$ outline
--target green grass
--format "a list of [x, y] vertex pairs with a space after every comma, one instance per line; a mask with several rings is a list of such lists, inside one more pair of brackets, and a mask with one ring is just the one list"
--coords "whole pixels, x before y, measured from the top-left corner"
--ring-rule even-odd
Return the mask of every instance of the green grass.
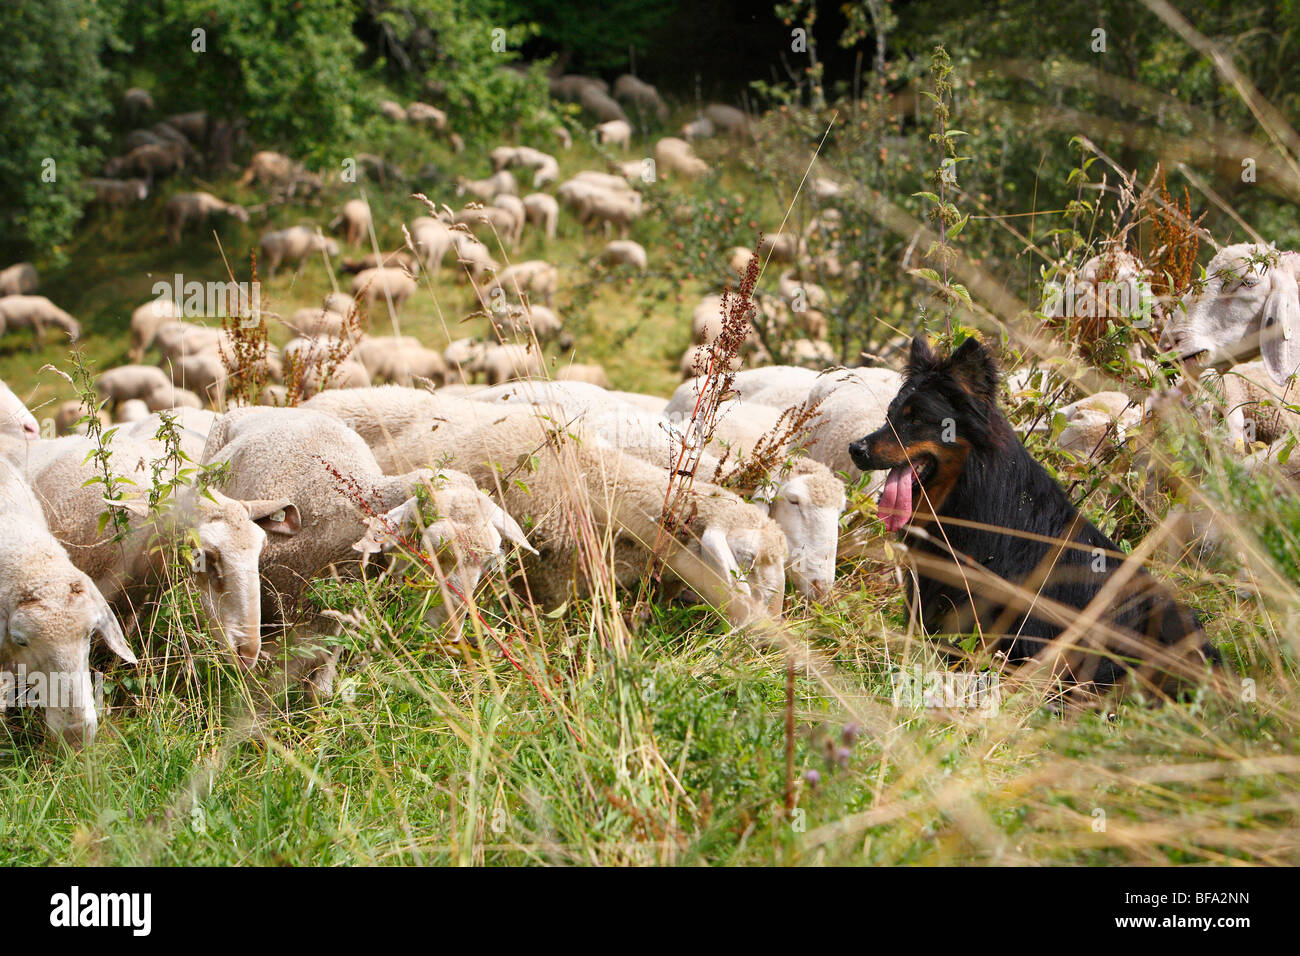
[[[816, 608], [794, 600], [778, 643], [727, 630], [707, 609], [674, 606], [625, 616], [628, 609], [579, 604], [560, 617], [537, 617], [497, 585], [479, 597], [486, 623], [475, 650], [450, 651], [420, 622], [420, 591], [371, 582], [323, 585], [322, 599], [357, 612], [334, 697], [267, 701], [181, 613], [183, 589], [174, 590], [138, 669], [109, 674], [110, 712], [92, 749], [75, 755], [40, 747], [38, 715], [11, 714], [0, 742], [0, 861], [24, 864], [226, 864], [577, 863], [625, 864], [1296, 863], [1300, 726], [1294, 650], [1300, 583], [1287, 563], [1300, 530], [1300, 516], [1284, 500], [1225, 482], [1217, 507], [1240, 527], [1275, 530], [1249, 562], [1263, 597], [1240, 590], [1231, 561], [1156, 567], [1202, 615], [1233, 671], [1256, 681], [1252, 694], [1231, 690], [1156, 708], [1134, 697], [1099, 711], [1063, 712], [1046, 704], [1049, 694], [1004, 676], [998, 713], [894, 706], [891, 676], [898, 668], [943, 669], [934, 646], [908, 631], [894, 562], [877, 546], [865, 560], [845, 562], [835, 592]], [[665, 224], [643, 220], [632, 233], [650, 249], [652, 275], [599, 281], [589, 302], [574, 290], [593, 276], [586, 263], [602, 246], [562, 215], [561, 236], [549, 247], [530, 237], [511, 259], [545, 257], [562, 266], [559, 310], [578, 339], [574, 360], [603, 363], [616, 387], [666, 394], [674, 387], [694, 301], [722, 274], [719, 262], [684, 284], [657, 270]], [[125, 361], [127, 317], [159, 277], [225, 278], [212, 236], [192, 234], [174, 250], [162, 237], [162, 195], [126, 213], [91, 214], [62, 269], [43, 272], [43, 292], [84, 321], [84, 353], [101, 368]], [[446, 270], [406, 307], [400, 325], [433, 346], [485, 330], [468, 288]], [[42, 363], [67, 367], [65, 346], [32, 353], [23, 333], [0, 337], [0, 375], [36, 406], [72, 394]], [[349, 192], [335, 188], [320, 206], [276, 208], [269, 219], [219, 228], [238, 279], [247, 276], [246, 251], [263, 229], [303, 221], [326, 222]], [[269, 306], [284, 313], [317, 302], [330, 283], [322, 261], [268, 283]], [[399, 220], [424, 213], [402, 190], [367, 187], [385, 250], [400, 244]], [[413, 172], [423, 158], [476, 176], [488, 173], [402, 131], [389, 158]], [[721, 178], [727, 189], [746, 194], [767, 229], [779, 223], [782, 210], [729, 161]], [[795, 661], [794, 814], [786, 813], [786, 654]], [[1137, 482], [1120, 474], [1088, 505], [1090, 514], [1113, 527]], [[563, 174], [601, 165], [591, 147], [581, 142], [561, 158]], [[1037, 448], [1065, 480], [1096, 474], [1052, 452], [1049, 442]], [[214, 192], [251, 204], [262, 197], [222, 184]], [[438, 201], [454, 201], [446, 183], [420, 185]], [[1223, 462], [1208, 462], [1213, 475], [1231, 475]]]

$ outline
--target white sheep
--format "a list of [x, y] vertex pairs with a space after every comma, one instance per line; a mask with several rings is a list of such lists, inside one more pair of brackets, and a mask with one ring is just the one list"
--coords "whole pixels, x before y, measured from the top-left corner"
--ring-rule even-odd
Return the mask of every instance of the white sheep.
[[509, 233], [509, 240], [513, 245], [521, 241], [524, 227], [527, 221], [527, 214], [522, 200], [512, 194], [501, 194], [493, 198], [493, 206], [503, 209], [511, 213], [514, 220], [514, 227]]
[[123, 180], [107, 178], [92, 178], [84, 179], [83, 184], [94, 191], [94, 202], [111, 207], [120, 208], [145, 199], [149, 194], [148, 184], [145, 180], [136, 178]]
[[287, 156], [271, 151], [259, 151], [253, 155], [249, 167], [238, 181], [238, 186], [245, 187], [254, 182], [285, 190], [292, 195], [301, 184], [311, 190], [318, 190], [322, 185], [321, 177], [306, 171], [304, 167]]
[[716, 134], [715, 126], [707, 117], [699, 116], [681, 127], [680, 132], [683, 138], [688, 141], [693, 140], [710, 138]]
[[808, 455], [838, 473], [846, 473], [852, 481], [863, 474], [852, 461], [848, 451], [849, 444], [883, 426], [888, 405], [901, 387], [902, 379], [898, 373], [886, 368], [861, 368], [852, 370], [832, 371], [819, 376], [810, 388], [807, 403], [818, 406], [820, 414], [814, 422], [810, 438], [804, 447]]
[[395, 122], [402, 122], [408, 120], [408, 111], [398, 103], [392, 100], [385, 99], [380, 101], [378, 105], [380, 114], [386, 118]]
[[411, 223], [410, 230], [413, 244], [421, 258], [421, 267], [434, 274], [441, 265], [447, 253], [454, 247], [456, 234], [451, 229], [449, 223], [430, 217], [419, 217]]
[[611, 226], [617, 227], [620, 238], [626, 238], [633, 222], [640, 217], [642, 210], [642, 201], [640, 193], [630, 192], [619, 193], [601, 190], [591, 194], [585, 203], [580, 221], [584, 226], [599, 224], [603, 227], [605, 234], [609, 235]]
[[344, 241], [350, 245], [357, 245], [362, 243], [373, 228], [373, 223], [370, 208], [367, 202], [361, 199], [352, 199], [344, 203], [337, 218], [330, 223], [330, 229], [337, 229], [341, 226], [343, 230]]
[[71, 341], [76, 341], [80, 334], [80, 326], [77, 320], [43, 296], [31, 295], [8, 295], [0, 298], [0, 331], [18, 328], [31, 328], [34, 333], [34, 348], [44, 347], [46, 326], [52, 326], [65, 332]]
[[645, 114], [652, 115], [661, 122], [667, 118], [668, 110], [655, 87], [629, 74], [624, 74], [615, 81], [613, 92], [615, 99], [632, 103]]
[[406, 110], [406, 117], [412, 124], [427, 126], [440, 132], [447, 130], [448, 126], [447, 116], [445, 112], [427, 103], [417, 101], [409, 104]]
[[161, 389], [172, 388], [172, 384], [167, 374], [161, 368], [134, 364], [115, 367], [99, 373], [94, 384], [101, 399], [107, 402], [110, 409], [118, 403], [131, 399], [143, 399], [152, 392]]
[[452, 247], [455, 251], [457, 264], [464, 270], [467, 277], [473, 283], [478, 283], [487, 272], [496, 270], [498, 266], [485, 245], [473, 236], [461, 233], [453, 233]]
[[605, 92], [595, 86], [587, 85], [579, 93], [578, 101], [583, 108], [601, 122], [618, 121], [626, 122], [628, 118], [625, 112], [619, 104]]
[[547, 239], [555, 238], [559, 212], [558, 201], [553, 197], [544, 193], [532, 193], [524, 197], [523, 202], [526, 220], [541, 229]]
[[[144, 497], [127, 497], [114, 506], [128, 511], [130, 531], [123, 541], [114, 540], [114, 527], [103, 527], [99, 518], [105, 509], [102, 485], [93, 481], [99, 465], [88, 455], [96, 446], [88, 439], [76, 436], [49, 443], [60, 447], [32, 473], [31, 483], [43, 507], [52, 532], [66, 546], [77, 567], [88, 575], [109, 602], [139, 610], [145, 597], [168, 585], [167, 571], [152, 540], [178, 542], [192, 538], [196, 547], [190, 566], [195, 575], [201, 607], [230, 650], [248, 667], [256, 660], [260, 645], [261, 613], [258, 559], [268, 535], [290, 534], [296, 517], [291, 499], [235, 499], [211, 489], [204, 493], [192, 486], [183, 487], [169, 505], [152, 514]], [[160, 442], [118, 434], [112, 441], [109, 467], [114, 475], [130, 479], [141, 495], [151, 484], [151, 463], [166, 454]], [[137, 424], [157, 428], [156, 420], [145, 419]]]
[[695, 179], [707, 174], [709, 170], [708, 164], [695, 155], [689, 143], [681, 139], [673, 137], [664, 137], [656, 143], [654, 156], [656, 165], [656, 170], [659, 175], [676, 173], [690, 179]]
[[272, 277], [281, 265], [287, 262], [300, 267], [306, 258], [313, 253], [322, 252], [328, 257], [337, 257], [339, 249], [334, 239], [323, 236], [316, 227], [298, 225], [281, 230], [269, 231], [260, 235], [259, 245], [268, 278]]
[[0, 296], [29, 294], [34, 293], [39, 286], [39, 277], [35, 268], [30, 262], [20, 262], [0, 270]]
[[528, 260], [507, 267], [499, 272], [494, 280], [484, 288], [484, 295], [489, 299], [505, 296], [519, 297], [526, 293], [532, 298], [549, 305], [558, 288], [558, 269], [544, 260]]
[[72, 564], [65, 549], [50, 532], [39, 504], [18, 470], [0, 458], [0, 518], [5, 528], [5, 545], [0, 550], [0, 669], [11, 675], [25, 672], [45, 710], [46, 727], [51, 735], [78, 749], [92, 742], [98, 726], [90, 669], [90, 636], [98, 634], [118, 657], [131, 665], [137, 662], [111, 609], [91, 579]]
[[377, 299], [390, 304], [394, 314], [399, 314], [405, 301], [416, 292], [418, 287], [414, 278], [401, 268], [385, 267], [378, 267], [361, 271], [353, 278], [350, 289], [354, 297], [365, 304], [366, 310], [372, 310]]
[[625, 151], [630, 147], [632, 128], [630, 124], [624, 120], [617, 119], [599, 124], [593, 130], [597, 144], [619, 146]]
[[507, 170], [500, 170], [488, 178], [479, 180], [473, 180], [458, 176], [456, 195], [461, 196], [467, 193], [485, 202], [502, 193], [513, 195], [518, 195], [518, 186], [515, 177]]
[[703, 114], [719, 131], [735, 136], [749, 132], [749, 121], [745, 113], [738, 109], [724, 104], [712, 103], [704, 108]]
[[17, 439], [34, 440], [41, 437], [40, 428], [35, 418], [25, 404], [10, 388], [4, 381], [0, 380], [0, 441]]
[[1296, 285], [1300, 269], [1300, 255], [1263, 245], [1242, 243], [1224, 247], [1208, 262], [1204, 289], [1189, 293], [1180, 309], [1168, 320], [1159, 340], [1162, 350], [1175, 352], [1186, 365], [1210, 364], [1221, 370], [1259, 354], [1274, 383], [1282, 384], [1300, 368], [1300, 286]]
[[416, 339], [409, 337], [395, 337], [369, 336], [360, 341], [352, 356], [364, 366], [373, 382], [380, 383], [394, 383], [405, 386], [410, 386], [417, 377], [427, 379], [437, 385], [442, 385], [448, 380], [449, 372], [448, 365], [441, 354], [425, 347]]
[[[747, 404], [760, 404], [782, 409], [804, 402], [819, 375], [816, 371], [800, 367], [785, 365], [747, 369], [736, 372], [732, 380], [731, 390]], [[702, 380], [695, 379], [684, 383], [678, 387], [664, 408], [665, 414], [688, 415], [696, 406]]]
[[560, 366], [555, 373], [555, 381], [560, 382], [578, 382], [595, 386], [604, 389], [608, 389], [610, 385], [608, 375], [602, 366], [595, 364], [570, 363]]
[[236, 204], [226, 202], [207, 192], [187, 192], [173, 195], [168, 201], [166, 207], [167, 229], [168, 238], [172, 244], [178, 244], [186, 226], [192, 223], [200, 223], [215, 215], [224, 215], [246, 224], [249, 220], [249, 215], [246, 209]]
[[182, 318], [182, 313], [173, 298], [165, 296], [153, 300], [133, 310], [130, 321], [130, 337], [131, 341], [128, 351], [128, 358], [133, 362], [139, 362], [147, 348], [152, 345], [159, 328], [164, 322]]
[[615, 240], [607, 244], [601, 255], [601, 262], [608, 265], [627, 265], [639, 272], [645, 272], [648, 268], [648, 259], [646, 251], [641, 244], [629, 240]]

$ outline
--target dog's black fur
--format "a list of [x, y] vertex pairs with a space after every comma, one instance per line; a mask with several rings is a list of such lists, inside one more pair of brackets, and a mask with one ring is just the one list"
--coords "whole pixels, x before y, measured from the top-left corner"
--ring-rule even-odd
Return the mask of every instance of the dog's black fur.
[[[853, 461], [866, 472], [912, 463], [922, 481], [913, 480], [914, 511], [910, 524], [926, 529], [930, 538], [909, 537], [909, 547], [918, 554], [919, 614], [930, 633], [971, 633], [976, 627], [1014, 662], [1031, 657], [1065, 630], [1061, 623], [1038, 616], [1021, 601], [990, 596], [974, 577], [968, 594], [952, 554], [964, 555], [1000, 577], [1070, 608], [1085, 609], [1124, 561], [1117, 546], [1078, 512], [1063, 490], [1031, 456], [1010, 427], [997, 402], [998, 370], [994, 359], [978, 340], [968, 339], [948, 357], [939, 357], [919, 335], [913, 341], [905, 381], [889, 408], [885, 426], [849, 446]], [[1216, 657], [1192, 613], [1175, 601], [1147, 572], [1138, 569], [1100, 619], [1139, 643], [1084, 639], [1093, 650], [1076, 652], [1066, 665], [1066, 679], [1105, 687], [1136, 671], [1152, 686], [1167, 691], [1186, 685], [1167, 671], [1171, 652], [1185, 678]], [[997, 529], [1053, 539], [1052, 544]], [[1164, 665], [1143, 666], [1153, 656]], [[1082, 547], [1062, 547], [1065, 540]]]

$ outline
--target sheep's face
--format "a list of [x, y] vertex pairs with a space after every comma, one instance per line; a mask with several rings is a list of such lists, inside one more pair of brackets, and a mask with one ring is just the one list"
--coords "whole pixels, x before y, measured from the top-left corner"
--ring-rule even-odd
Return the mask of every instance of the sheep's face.
[[714, 527], [706, 528], [699, 538], [701, 558], [729, 583], [732, 590], [753, 599], [774, 616], [780, 616], [784, 597], [786, 544], [783, 533], [772, 522], [764, 520], [760, 523], [727, 531]]
[[1205, 284], [1185, 297], [1178, 312], [1167, 322], [1160, 339], [1161, 349], [1174, 352], [1184, 364], [1207, 358], [1217, 364], [1227, 363], [1221, 353], [1234, 352], [1236, 361], [1243, 361], [1259, 350], [1258, 336], [1270, 302], [1294, 288], [1293, 267], [1274, 249], [1258, 244], [1242, 244], [1225, 247], [1207, 264]]
[[37, 421], [21, 400], [10, 389], [4, 382], [0, 381], [0, 436], [8, 435], [33, 440], [40, 438], [40, 430]]
[[98, 632], [115, 652], [131, 663], [135, 662], [114, 616], [93, 582], [85, 575], [66, 564], [66, 558], [49, 545], [23, 555], [23, 563], [62, 568], [10, 595], [13, 604], [0, 610], [0, 667], [15, 675], [25, 674], [27, 697], [44, 707], [48, 733], [76, 749], [87, 745], [93, 740], [99, 723], [89, 663], [90, 637]]
[[213, 492], [215, 500], [201, 499], [198, 508], [197, 532], [199, 545], [192, 564], [199, 584], [200, 601], [206, 615], [219, 630], [227, 646], [245, 667], [251, 668], [257, 662], [261, 641], [261, 587], [259, 561], [269, 535], [295, 534], [300, 520], [295, 507], [287, 501], [238, 501]]
[[834, 583], [840, 519], [845, 507], [845, 497], [842, 484], [829, 475], [826, 481], [816, 481], [811, 475], [796, 475], [780, 485], [768, 507], [769, 514], [786, 536], [789, 550], [787, 564], [791, 579], [799, 593], [810, 598], [822, 597]]

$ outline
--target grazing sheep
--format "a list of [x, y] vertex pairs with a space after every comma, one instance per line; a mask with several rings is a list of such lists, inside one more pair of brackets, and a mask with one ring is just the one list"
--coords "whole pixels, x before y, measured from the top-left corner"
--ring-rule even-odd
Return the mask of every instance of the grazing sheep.
[[601, 123], [594, 127], [594, 135], [598, 144], [616, 146], [620, 146], [625, 152], [630, 146], [632, 130], [631, 124], [619, 118], [608, 122]]
[[410, 232], [413, 244], [421, 259], [421, 266], [430, 273], [436, 273], [446, 255], [455, 245], [456, 234], [450, 228], [449, 224], [439, 219], [428, 217], [419, 217], [410, 224]]
[[683, 138], [688, 141], [693, 140], [710, 138], [717, 133], [713, 123], [707, 118], [703, 116], [698, 116], [693, 120], [683, 125], [680, 131]]
[[648, 259], [646, 251], [640, 244], [629, 240], [616, 240], [608, 243], [601, 255], [601, 262], [608, 265], [629, 265], [639, 272], [645, 272], [648, 268]]
[[784, 350], [791, 364], [811, 369], [822, 370], [835, 364], [836, 358], [834, 350], [828, 342], [812, 339], [797, 339], [784, 345]]
[[249, 214], [242, 206], [224, 201], [206, 192], [177, 193], [168, 200], [166, 207], [167, 227], [168, 237], [172, 244], [178, 244], [185, 227], [192, 222], [202, 222], [212, 215], [220, 214], [232, 217], [242, 223], [249, 222]]
[[451, 373], [451, 380], [466, 382], [471, 381], [482, 353], [486, 346], [472, 338], [464, 338], [451, 342], [443, 352], [443, 356]]
[[210, 123], [210, 119], [207, 111], [191, 111], [191, 112], [176, 114], [166, 117], [166, 123], [184, 135], [189, 142], [199, 145], [207, 141]]
[[551, 239], [555, 238], [558, 221], [559, 207], [555, 198], [547, 194], [541, 193], [531, 193], [522, 199], [526, 221], [541, 228], [546, 238]]
[[562, 366], [556, 370], [555, 381], [576, 382], [590, 384], [602, 389], [608, 389], [610, 385], [608, 375], [602, 366], [594, 364], [582, 364], [575, 363]]
[[43, 296], [29, 295], [8, 295], [0, 298], [0, 330], [11, 330], [17, 328], [31, 328], [34, 333], [34, 349], [43, 347], [45, 343], [45, 328], [51, 325], [65, 332], [71, 341], [76, 341], [80, 334], [80, 325], [73, 317]]
[[509, 212], [513, 217], [515, 224], [509, 234], [511, 243], [516, 244], [521, 241], [524, 227], [527, 221], [527, 214], [523, 202], [517, 196], [509, 194], [500, 194], [493, 199], [493, 206], [500, 208]]
[[142, 399], [147, 408], [151, 413], [180, 408], [203, 409], [203, 402], [198, 395], [187, 389], [177, 387], [169, 383], [151, 390]]
[[508, 146], [503, 146], [492, 149], [489, 154], [489, 158], [494, 172], [498, 172], [511, 166], [515, 163], [517, 151], [517, 148]]
[[1221, 370], [1259, 354], [1274, 383], [1283, 384], [1300, 366], [1300, 287], [1296, 283], [1300, 270], [1300, 256], [1264, 245], [1241, 243], [1222, 248], [1206, 266], [1207, 280], [1203, 290], [1191, 292], [1166, 324], [1159, 340], [1162, 351], [1173, 351], [1191, 372], [1199, 364], [1209, 364]]
[[161, 368], [134, 364], [107, 369], [97, 376], [95, 384], [98, 395], [111, 409], [119, 403], [131, 399], [143, 399], [150, 393], [161, 388], [170, 388], [172, 384], [167, 374]]
[[745, 275], [754, 257], [754, 251], [745, 247], [733, 247], [728, 253], [728, 267], [731, 272], [739, 276]]
[[148, 183], [142, 179], [130, 179], [124, 180], [92, 177], [84, 180], [84, 184], [94, 191], [95, 196], [93, 201], [99, 204], [120, 208], [145, 199], [148, 195]]
[[403, 122], [408, 120], [408, 111], [395, 101], [385, 99], [379, 102], [378, 107], [380, 114], [391, 121], [398, 122]]
[[461, 196], [467, 193], [485, 202], [492, 200], [496, 196], [503, 193], [513, 195], [518, 195], [518, 186], [515, 177], [507, 170], [502, 170], [485, 179], [473, 180], [462, 177], [457, 177], [457, 186], [456, 195]]
[[268, 278], [272, 278], [282, 263], [288, 262], [300, 267], [306, 258], [313, 253], [322, 252], [328, 257], [338, 256], [338, 246], [335, 240], [321, 235], [317, 227], [299, 225], [284, 229], [263, 233], [259, 240], [259, 245]]
[[427, 126], [439, 132], [445, 132], [448, 127], [447, 117], [445, 112], [426, 103], [417, 101], [410, 103], [406, 110], [406, 117], [412, 124]]
[[449, 372], [447, 363], [442, 354], [423, 346], [418, 340], [411, 337], [365, 337], [354, 350], [353, 357], [366, 369], [373, 383], [393, 383], [404, 386], [411, 386], [416, 378], [428, 379], [436, 385], [442, 385], [448, 380]]
[[155, 108], [154, 101], [151, 95], [147, 90], [137, 87], [133, 87], [126, 90], [123, 96], [123, 106], [128, 115], [137, 120], [145, 114], [153, 112]]
[[580, 220], [584, 227], [596, 223], [600, 224], [608, 236], [611, 226], [617, 227], [620, 238], [626, 238], [633, 222], [641, 215], [642, 207], [641, 194], [633, 192], [618, 193], [597, 191], [586, 200]]
[[[261, 610], [259, 595], [258, 557], [268, 534], [278, 532], [281, 512], [294, 508], [290, 500], [236, 500], [212, 489], [203, 494], [191, 485], [180, 489], [171, 507], [151, 515], [145, 498], [128, 498], [116, 505], [129, 513], [129, 533], [123, 541], [114, 540], [114, 529], [99, 523], [104, 507], [102, 486], [92, 481], [99, 466], [88, 454], [95, 446], [88, 438], [60, 438], [60, 448], [33, 474], [32, 485], [46, 513], [52, 533], [66, 546], [78, 568], [91, 578], [107, 600], [120, 607], [139, 608], [144, 599], [169, 583], [163, 553], [149, 543], [155, 539], [177, 542], [193, 537], [196, 557], [190, 565], [196, 576], [201, 607], [232, 651], [248, 666], [256, 659], [260, 644]], [[112, 442], [110, 467], [115, 475], [130, 478], [140, 490], [151, 486], [151, 462], [166, 455], [161, 443], [117, 434]]]
[[[733, 378], [731, 388], [745, 404], [760, 404], [782, 409], [802, 403], [806, 400], [813, 385], [820, 377], [816, 371], [795, 366], [779, 365], [737, 371]], [[700, 384], [699, 379], [680, 384], [664, 408], [665, 415], [689, 415], [697, 403]]]
[[350, 489], [355, 487], [374, 513], [387, 513], [411, 497], [426, 468], [398, 477], [384, 476], [365, 442], [336, 418], [306, 408], [238, 408], [218, 418], [211, 427], [202, 458], [203, 464], [230, 463], [229, 479], [223, 492], [233, 498], [252, 501], [288, 501], [297, 506], [271, 517], [279, 519], [260, 556], [263, 620], [290, 623], [298, 616], [299, 600], [308, 582], [334, 570], [346, 574], [357, 569], [357, 553], [352, 547], [367, 531], [364, 512]]
[[417, 289], [417, 282], [402, 268], [379, 267], [361, 271], [353, 278], [350, 289], [354, 297], [363, 302], [367, 310], [373, 309], [376, 299], [381, 298], [390, 303], [394, 314], [400, 313], [403, 304]]
[[238, 182], [241, 187], [256, 183], [286, 190], [291, 197], [300, 185], [306, 187], [311, 191], [318, 191], [324, 185], [321, 177], [306, 170], [303, 166], [284, 155], [271, 151], [259, 151], [253, 155], [250, 165]]
[[[692, 314], [692, 341], [703, 346], [709, 346], [721, 336], [724, 328], [724, 321], [722, 312], [723, 300], [721, 295], [711, 294], [704, 297], [695, 307]], [[752, 322], [756, 315], [756, 310], [751, 307], [746, 336], [740, 347], [738, 354], [740, 359], [752, 360], [761, 348], [757, 330]]]
[[539, 343], [544, 344], [563, 335], [563, 322], [551, 309], [541, 305], [530, 305], [526, 307], [519, 304], [511, 303], [499, 309], [494, 309], [488, 314], [494, 327], [503, 339], [518, 336], [526, 338], [535, 337]]
[[609, 93], [609, 87], [607, 83], [599, 78], [576, 74], [566, 74], [550, 79], [549, 83], [551, 95], [558, 99], [570, 102], [577, 101], [586, 88], [593, 87], [602, 92]]
[[[679, 372], [683, 380], [694, 378], [703, 374], [709, 366], [713, 346], [696, 344], [690, 347], [684, 352], [679, 362]], [[739, 371], [743, 365], [739, 357], [732, 356], [727, 360], [728, 370], [733, 371]]]
[[[300, 336], [310, 338], [342, 339], [350, 332], [356, 314], [351, 308], [351, 300], [341, 295], [332, 293], [323, 307], [307, 308], [297, 310], [286, 324]], [[346, 303], [348, 311], [339, 311], [335, 307], [338, 303], [329, 298], [331, 297], [342, 299]]]
[[789, 307], [795, 311], [814, 310], [825, 310], [829, 305], [829, 299], [825, 290], [817, 284], [799, 280], [791, 270], [780, 274], [778, 281], [778, 293]]
[[403, 247], [387, 253], [374, 254], [368, 253], [360, 258], [346, 259], [339, 265], [339, 272], [346, 274], [355, 274], [364, 270], [380, 266], [399, 267], [414, 275], [419, 272], [421, 265], [419, 258]]
[[331, 229], [342, 227], [344, 240], [348, 245], [357, 245], [362, 243], [373, 228], [370, 209], [366, 200], [354, 199], [345, 202], [338, 217], [329, 224]]
[[474, 236], [456, 232], [453, 236], [453, 247], [456, 253], [456, 260], [471, 282], [477, 284], [487, 272], [496, 270], [498, 266], [491, 256], [487, 247]]
[[552, 128], [552, 132], [561, 148], [567, 151], [572, 148], [572, 136], [568, 129], [562, 125], [557, 125]]
[[708, 120], [719, 130], [730, 135], [737, 136], [749, 132], [749, 121], [744, 112], [731, 106], [715, 103], [711, 103], [706, 106], [703, 112], [704, 117]]
[[776, 262], [794, 263], [803, 248], [803, 243], [800, 237], [793, 233], [779, 233], [775, 234], [764, 234], [761, 239], [758, 248], [759, 255], [771, 261]]
[[39, 286], [39, 278], [36, 270], [32, 264], [27, 262], [21, 262], [0, 270], [0, 296], [17, 295], [33, 294]]
[[469, 226], [471, 230], [481, 235], [498, 237], [502, 245], [513, 245], [515, 232], [518, 225], [518, 221], [514, 212], [499, 205], [483, 206], [475, 203], [456, 212], [453, 218], [455, 224], [463, 224]]
[[[447, 638], [457, 642], [462, 634], [462, 618], [469, 598], [477, 589], [484, 573], [490, 571], [503, 553], [503, 542], [508, 541], [527, 551], [536, 553], [515, 521], [463, 473], [442, 468], [425, 482], [431, 501], [432, 520], [424, 521], [418, 497], [412, 497], [388, 512], [367, 520], [367, 533], [351, 547], [364, 555], [392, 551], [401, 545], [396, 536], [415, 537], [428, 562], [433, 563], [442, 599], [430, 602], [423, 618], [431, 629], [447, 625]], [[403, 559], [395, 570], [401, 570], [408, 562]]]
[[664, 137], [656, 143], [654, 156], [656, 165], [656, 170], [659, 175], [676, 173], [690, 179], [698, 178], [708, 173], [709, 167], [704, 161], [695, 156], [690, 144], [684, 140], [672, 137]]
[[164, 357], [163, 362], [169, 373], [173, 384], [197, 394], [209, 405], [215, 408], [220, 407], [224, 399], [228, 372], [220, 354], [212, 352], [186, 351], [172, 358]]
[[579, 93], [578, 101], [581, 107], [601, 122], [618, 121], [626, 122], [628, 118], [625, 112], [619, 104], [605, 92], [595, 86], [587, 85]]
[[535, 169], [532, 186], [535, 191], [556, 184], [559, 179], [559, 168], [558, 161], [548, 157], [548, 161]]
[[126, 174], [133, 174], [144, 178], [148, 183], [152, 183], [155, 178], [172, 174], [185, 167], [187, 148], [177, 143], [168, 143], [164, 145], [147, 144], [136, 147], [124, 156], [110, 160], [105, 166], [105, 173], [110, 178], [116, 179]]
[[661, 122], [667, 119], [668, 110], [655, 87], [629, 74], [624, 74], [617, 79], [613, 87], [613, 95], [617, 100], [630, 102], [638, 108], [643, 114], [652, 115]]
[[48, 734], [77, 749], [92, 743], [98, 726], [90, 669], [90, 636], [97, 634], [125, 663], [136, 663], [113, 612], [91, 579], [72, 564], [65, 549], [50, 532], [37, 499], [16, 468], [0, 458], [0, 518], [5, 528], [5, 545], [0, 550], [0, 669], [9, 674], [25, 671], [44, 709]]
[[506, 267], [499, 272], [494, 280], [484, 288], [483, 295], [489, 299], [499, 295], [522, 296], [525, 292], [532, 298], [550, 304], [558, 288], [558, 271], [555, 266], [542, 260], [530, 260]]
[[1244, 446], [1256, 441], [1271, 444], [1283, 439], [1290, 431], [1300, 432], [1300, 414], [1287, 407], [1300, 405], [1300, 397], [1293, 382], [1277, 384], [1263, 362], [1250, 362], [1235, 366], [1222, 376], [1222, 386], [1230, 437]]
[[160, 297], [133, 310], [130, 321], [130, 332], [131, 342], [128, 352], [128, 357], [132, 363], [138, 363], [146, 350], [153, 342], [159, 328], [164, 322], [181, 318], [181, 313], [172, 297]]

